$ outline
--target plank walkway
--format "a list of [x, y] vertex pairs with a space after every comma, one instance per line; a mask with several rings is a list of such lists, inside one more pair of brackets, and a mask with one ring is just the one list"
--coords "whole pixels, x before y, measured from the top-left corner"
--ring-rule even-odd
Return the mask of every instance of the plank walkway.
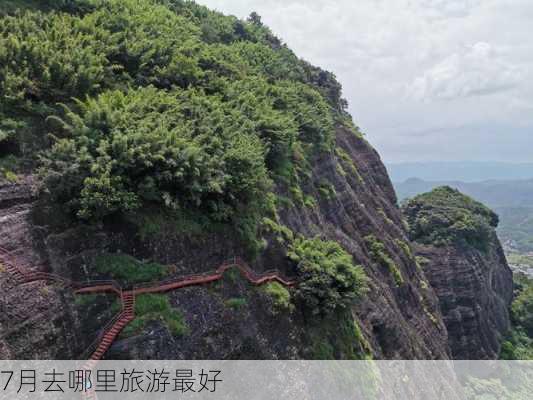
[[124, 290], [118, 282], [110, 280], [106, 281], [74, 282], [54, 274], [32, 271], [17, 265], [9, 251], [0, 246], [0, 263], [7, 273], [11, 275], [17, 285], [38, 281], [45, 281], [59, 284], [65, 287], [73, 289], [75, 294], [91, 294], [112, 292], [120, 296], [122, 309], [102, 330], [96, 339], [84, 354], [90, 362], [87, 366], [92, 368], [97, 361], [101, 360], [121, 332], [129, 323], [135, 319], [135, 299], [137, 295], [169, 292], [181, 288], [211, 283], [222, 279], [226, 271], [236, 267], [251, 284], [260, 285], [272, 282], [277, 282], [287, 287], [296, 286], [296, 280], [286, 278], [276, 270], [271, 270], [260, 274], [251, 269], [247, 263], [240, 258], [236, 257], [229, 261], [224, 263], [215, 270], [207, 273], [182, 276], [154, 283], [138, 285], [129, 290]]

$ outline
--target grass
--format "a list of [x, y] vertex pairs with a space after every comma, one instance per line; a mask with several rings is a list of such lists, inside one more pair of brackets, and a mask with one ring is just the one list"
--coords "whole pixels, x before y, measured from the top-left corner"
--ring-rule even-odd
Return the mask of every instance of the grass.
[[135, 307], [136, 318], [124, 329], [122, 335], [126, 337], [132, 336], [141, 332], [148, 323], [152, 321], [162, 321], [168, 328], [172, 335], [177, 336], [185, 336], [188, 332], [188, 328], [181, 312], [171, 307], [168, 297], [164, 295], [154, 294], [137, 295]]
[[415, 259], [417, 268], [422, 271], [424, 267], [430, 264], [430, 260], [427, 258], [423, 256], [416, 256]]
[[116, 297], [111, 300], [110, 301], [108, 295], [104, 294], [84, 294], [75, 296], [75, 302], [76, 306], [81, 307], [87, 307], [100, 301], [106, 301], [110, 302], [110, 312], [114, 315], [121, 311], [121, 304]]
[[203, 214], [194, 212], [174, 211], [155, 209], [148, 209], [128, 215], [127, 219], [137, 227], [138, 233], [142, 240], [161, 237], [170, 234], [174, 235], [197, 236], [204, 234], [217, 228], [216, 224]]
[[304, 205], [306, 208], [313, 209], [317, 208], [318, 204], [315, 198], [311, 196], [307, 195], [304, 198]]
[[407, 257], [408, 258], [411, 260], [413, 260], [414, 259], [412, 251], [408, 243], [399, 239], [395, 239], [395, 243], [399, 246]]
[[319, 184], [318, 190], [320, 195], [325, 199], [330, 200], [336, 197], [336, 191], [334, 187], [331, 183], [326, 180], [322, 180]]
[[372, 358], [372, 347], [364, 335], [359, 325], [348, 312], [341, 312], [317, 322], [309, 331], [311, 336], [312, 348], [311, 358], [317, 360], [330, 360], [339, 358], [351, 360], [363, 360]]
[[230, 308], [234, 310], [238, 310], [244, 308], [247, 304], [247, 300], [244, 298], [232, 298], [225, 301], [225, 305]]
[[392, 275], [395, 282], [397, 286], [401, 286], [404, 282], [404, 279], [399, 268], [387, 252], [384, 244], [380, 241], [373, 235], [370, 235], [364, 238], [370, 248], [370, 253], [373, 259], [381, 265], [387, 268]]
[[[346, 176], [349, 171], [351, 175], [355, 176], [357, 180], [361, 183], [365, 182], [362, 177], [358, 171], [350, 155], [341, 147], [337, 147], [335, 150], [337, 156], [343, 164], [341, 168]], [[346, 171], [347, 168], [348, 172]]]
[[262, 228], [267, 232], [275, 235], [279, 243], [291, 243], [294, 239], [294, 234], [289, 228], [284, 225], [282, 225], [275, 221], [269, 218], [264, 217], [262, 221]]
[[277, 282], [271, 282], [263, 286], [262, 290], [271, 298], [273, 302], [274, 310], [278, 312], [281, 311], [288, 311], [290, 312], [295, 308], [291, 301], [291, 295], [289, 291], [284, 286]]
[[232, 267], [224, 272], [224, 278], [228, 278], [229, 279], [231, 283], [235, 284], [239, 282], [243, 277], [241, 272], [238, 268], [234, 267]]
[[167, 276], [171, 271], [169, 267], [154, 263], [143, 263], [131, 256], [123, 254], [105, 254], [97, 257], [95, 261], [97, 273], [106, 274], [112, 279], [123, 281], [130, 283], [141, 283], [159, 280]]
[[16, 173], [17, 170], [19, 170], [21, 162], [18, 158], [12, 155], [7, 155], [9, 156], [0, 157], [0, 178], [3, 178], [12, 183], [18, 183], [19, 179]]
[[385, 222], [390, 225], [394, 225], [394, 222], [391, 220], [383, 209], [384, 208], [378, 208], [377, 210], [379, 215], [381, 215]]

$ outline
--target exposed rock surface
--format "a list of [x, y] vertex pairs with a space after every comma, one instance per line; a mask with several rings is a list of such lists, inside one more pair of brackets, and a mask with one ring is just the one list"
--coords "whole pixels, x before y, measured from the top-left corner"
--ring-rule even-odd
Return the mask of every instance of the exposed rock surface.
[[[62, 290], [44, 285], [42, 281], [17, 286], [3, 266], [0, 270], [0, 348], [0, 358], [57, 358], [72, 355], [69, 349], [75, 341], [71, 339], [73, 320], [66, 315], [64, 294]], [[14, 184], [0, 181], [0, 245], [11, 251], [16, 263], [32, 269], [42, 270], [45, 262], [41, 256], [37, 229], [32, 225], [30, 217], [33, 199], [32, 192], [32, 179], [27, 177]]]
[[[90, 311], [90, 315], [80, 313], [74, 296], [71, 290], [41, 281], [17, 285], [13, 278], [2, 265], [3, 260], [0, 256], [0, 359], [72, 359], [78, 357], [93, 338], [95, 333], [110, 317], [108, 312], [111, 299], [93, 298], [94, 303], [83, 311]], [[29, 271], [51, 272], [46, 242], [47, 230], [36, 225], [31, 212], [35, 204], [34, 183], [31, 176], [19, 177], [18, 183], [0, 182], [0, 245], [11, 253], [11, 261]]]
[[[343, 174], [339, 169], [346, 161], [331, 155], [315, 160], [312, 181], [303, 191], [319, 199], [316, 207], [293, 206], [280, 214], [281, 222], [295, 232], [311, 237], [317, 235], [341, 243], [365, 269], [371, 280], [371, 289], [362, 301], [353, 308], [352, 317], [361, 330], [366, 349], [375, 358], [427, 359], [448, 357], [489, 359], [498, 356], [500, 337], [508, 327], [508, 308], [512, 294], [511, 274], [496, 236], [491, 232], [490, 246], [484, 251], [464, 244], [441, 246], [417, 243], [416, 252], [427, 259], [422, 270], [410, 252], [408, 239], [390, 182], [377, 153], [361, 138], [339, 127], [336, 145], [349, 155], [357, 172]], [[314, 340], [308, 333], [320, 324], [336, 325], [338, 321], [310, 321], [297, 309], [291, 312], [275, 313], [270, 300], [260, 288], [252, 288], [242, 280], [232, 281], [225, 280], [212, 286], [187, 288], [167, 294], [171, 306], [182, 314], [187, 330], [183, 335], [173, 335], [164, 322], [155, 320], [147, 323], [141, 331], [117, 341], [106, 356], [110, 358], [150, 358], [203, 359], [252, 358], [283, 359], [316, 357]], [[75, 279], [95, 278], [91, 265], [96, 253], [117, 251], [175, 266], [178, 274], [212, 270], [223, 261], [235, 255], [246, 256], [232, 232], [219, 232], [200, 237], [185, 237], [175, 234], [143, 239], [133, 233], [130, 226], [122, 224], [94, 227], [83, 226], [65, 230], [49, 229], [42, 210], [33, 197], [32, 180], [27, 178], [16, 184], [3, 182], [0, 186], [0, 245], [12, 251], [17, 262], [29, 268], [50, 271]], [[5, 358], [78, 358], [118, 308], [114, 296], [98, 296], [80, 301], [67, 290], [38, 282], [16, 287], [6, 272], [0, 274], [2, 316], [0, 322], [0, 357]], [[259, 271], [274, 268], [292, 274], [283, 249], [271, 239], [266, 249], [251, 265]], [[400, 272], [404, 283], [396, 282], [392, 273], [373, 259], [367, 238], [369, 234], [380, 241]], [[329, 198], [320, 197], [319, 187], [325, 180], [335, 188], [336, 195]], [[337, 347], [336, 335], [334, 330], [320, 337]], [[346, 359], [349, 355], [340, 347], [334, 350], [335, 357]], [[242, 299], [245, 307], [228, 307], [231, 299]]]
[[[280, 214], [281, 222], [295, 232], [310, 237], [317, 235], [341, 243], [365, 269], [371, 280], [371, 288], [365, 298], [351, 311], [355, 322], [360, 328], [369, 353], [375, 358], [447, 358], [449, 354], [446, 331], [440, 316], [435, 295], [427, 285], [426, 279], [405, 247], [407, 239], [393, 189], [379, 155], [362, 139], [341, 127], [337, 130], [337, 146], [346, 152], [352, 161], [344, 160], [330, 153], [314, 161], [312, 179], [303, 191], [319, 200], [316, 207], [293, 206]], [[312, 341], [306, 333], [310, 323], [299, 310], [279, 315], [272, 314], [271, 306], [260, 290], [241, 285], [224, 294], [224, 289], [191, 288], [169, 294], [171, 305], [183, 313], [188, 329], [187, 335], [174, 338], [164, 324], [155, 322], [147, 325], [141, 334], [116, 342], [107, 356], [115, 358], [158, 358], [165, 355], [180, 358], [315, 358]], [[90, 268], [92, 256], [103, 251], [120, 251], [144, 259], [152, 259], [163, 264], [174, 264], [180, 273], [212, 270], [223, 261], [235, 255], [246, 256], [237, 238], [229, 232], [221, 232], [195, 238], [172, 235], [143, 240], [132, 233], [131, 227], [119, 224], [96, 228], [84, 227], [57, 232], [35, 227], [47, 223], [36, 211], [30, 224], [29, 199], [14, 202], [10, 207], [22, 207], [24, 218], [16, 216], [18, 211], [2, 211], [16, 219], [0, 232], [0, 244], [12, 250], [31, 264], [40, 265], [62, 275], [81, 280]], [[64, 346], [46, 354], [34, 349], [33, 357], [54, 356], [69, 358], [81, 353], [83, 346], [91, 341], [99, 324], [105, 324], [96, 314], [91, 322], [79, 317], [68, 319], [77, 314], [68, 303], [73, 301], [64, 297], [62, 310], [53, 308], [52, 313], [68, 323], [62, 324], [62, 332], [50, 331], [50, 340], [58, 334], [65, 339], [79, 335], [78, 348], [71, 351]], [[259, 271], [274, 268], [291, 274], [284, 250], [272, 240], [265, 251], [251, 265]], [[381, 242], [401, 273], [403, 284], [397, 284], [391, 272], [372, 259], [366, 238], [370, 234]], [[246, 299], [247, 306], [242, 310], [229, 309], [225, 302], [234, 297]], [[335, 189], [335, 195], [328, 198], [320, 195], [320, 186], [326, 181]], [[6, 321], [10, 331], [20, 331], [23, 326], [13, 321]], [[34, 240], [31, 232], [40, 232], [42, 240]], [[339, 349], [334, 356], [341, 358], [349, 356]], [[26, 185], [13, 185], [19, 190], [28, 190]], [[23, 354], [14, 349], [10, 355], [17, 357]], [[336, 339], [333, 332], [328, 339], [334, 344]], [[336, 321], [328, 321], [334, 327]]]
[[432, 246], [417, 246], [416, 253], [430, 260], [424, 270], [440, 301], [440, 306], [448, 332], [453, 359], [498, 359], [502, 339], [510, 326], [508, 310], [512, 299], [512, 275], [496, 237], [490, 251], [486, 254], [471, 248], [451, 247], [440, 248]]
[[448, 332], [450, 348], [454, 359], [498, 359], [502, 338], [510, 327], [509, 309], [513, 294], [512, 274], [495, 231], [498, 221], [497, 216], [488, 208], [453, 189], [446, 187], [440, 187], [431, 192], [415, 197], [404, 206], [404, 212], [409, 223], [411, 237], [417, 241], [416, 253], [427, 277], [439, 299], [440, 307]]

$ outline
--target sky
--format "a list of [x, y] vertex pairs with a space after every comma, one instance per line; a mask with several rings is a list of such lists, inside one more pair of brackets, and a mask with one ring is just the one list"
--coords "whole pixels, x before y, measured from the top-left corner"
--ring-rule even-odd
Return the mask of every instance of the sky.
[[201, 4], [243, 18], [256, 10], [264, 21], [298, 56], [334, 73], [343, 86], [354, 120], [386, 162], [427, 161], [480, 161], [533, 162], [533, 39], [531, 28], [533, 17], [533, 0], [214, 0], [197, 0]]

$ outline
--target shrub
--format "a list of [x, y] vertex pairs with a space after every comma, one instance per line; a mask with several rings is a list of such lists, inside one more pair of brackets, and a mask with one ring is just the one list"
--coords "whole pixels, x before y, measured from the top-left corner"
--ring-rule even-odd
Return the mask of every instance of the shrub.
[[[33, 166], [38, 158], [42, 163], [42, 175], [51, 200], [79, 218], [93, 222], [111, 215], [142, 215], [145, 210], [162, 209], [161, 215], [201, 215], [213, 223], [231, 223], [249, 243], [250, 249], [257, 251], [263, 244], [256, 234], [259, 223], [269, 206], [266, 195], [271, 191], [271, 179], [281, 182], [286, 176], [310, 175], [309, 162], [315, 151], [330, 151], [335, 138], [335, 125], [343, 111], [339, 85], [334, 76], [299, 59], [255, 16], [247, 21], [225, 16], [189, 1], [175, 0], [52, 0], [44, 1], [20, 0], [18, 5], [26, 11], [7, 15], [0, 11], [0, 153], [23, 155]], [[330, 186], [322, 190], [329, 198], [335, 194]]]
[[395, 239], [394, 241], [396, 244], [403, 252], [407, 257], [408, 258], [412, 260], [414, 258], [410, 245], [406, 242], [400, 239]]
[[[150, 203], [156, 203], [170, 209], [201, 209], [215, 220], [229, 220], [235, 213], [252, 204], [270, 185], [264, 164], [262, 144], [253, 136], [237, 129], [225, 117], [221, 103], [197, 96], [194, 92], [168, 93], [149, 87], [124, 94], [118, 91], [105, 92], [97, 98], [78, 103], [76, 110], [66, 109], [66, 119], [59, 121], [68, 138], [61, 139], [43, 156], [45, 182], [55, 200], [68, 205], [81, 219], [101, 218], [113, 213], [131, 211]], [[196, 118], [187, 118], [193, 112]]]
[[232, 298], [227, 300], [226, 299], [225, 304], [226, 306], [236, 310], [243, 308], [247, 305], [247, 300], [243, 298]]
[[0, 84], [0, 90], [5, 97], [4, 101], [21, 106], [28, 100], [39, 101], [61, 101], [71, 97], [94, 93], [104, 84], [104, 80], [112, 75], [112, 64], [106, 57], [105, 43], [95, 38], [106, 36], [104, 32], [96, 26], [84, 23], [80, 18], [61, 14], [26, 13], [23, 18], [19, 16], [3, 16], [0, 26]]
[[161, 320], [168, 327], [170, 332], [175, 336], [183, 336], [189, 331], [183, 316], [179, 311], [172, 308], [170, 304], [167, 296], [155, 294], [144, 294], [136, 297], [135, 310], [136, 318], [123, 331], [123, 336], [130, 336], [134, 334], [140, 333], [147, 323], [152, 321]]
[[306, 331], [311, 343], [311, 350], [310, 359], [327, 360], [342, 359], [351, 360], [372, 359], [372, 349], [370, 344], [364, 335], [359, 325], [349, 310], [339, 310], [339, 311], [314, 321]]
[[168, 268], [162, 265], [155, 263], [143, 263], [131, 256], [123, 254], [105, 254], [97, 257], [95, 261], [95, 266], [98, 273], [105, 274], [112, 279], [125, 281], [131, 284], [149, 282], [159, 280], [165, 277], [169, 272]]
[[108, 32], [107, 37], [98, 39], [105, 40], [108, 59], [113, 61], [125, 73], [122, 77], [133, 81], [137, 84], [147, 85], [152, 84], [158, 87], [169, 88], [174, 84], [185, 88], [199, 80], [202, 74], [198, 64], [198, 57], [200, 46], [200, 29], [185, 18], [173, 12], [168, 8], [153, 1], [133, 0], [109, 0], [101, 3], [96, 11], [86, 16], [83, 21], [88, 25], [95, 26]]
[[264, 286], [263, 291], [272, 299], [274, 310], [275, 312], [288, 311], [292, 311], [294, 307], [291, 301], [291, 295], [288, 289], [284, 287], [284, 286], [277, 282], [271, 282]]
[[297, 272], [300, 278], [296, 293], [296, 297], [305, 304], [308, 309], [315, 314], [327, 314], [341, 308], [344, 308], [363, 295], [367, 285], [367, 279], [361, 266], [355, 265], [352, 258], [338, 243], [330, 241], [324, 241], [318, 238], [311, 239], [297, 238], [289, 248], [288, 257], [295, 263]]
[[364, 238], [370, 250], [370, 254], [374, 260], [384, 267], [387, 268], [392, 275], [397, 286], [404, 284], [404, 279], [399, 268], [387, 252], [385, 245], [374, 236], [370, 235]]
[[515, 284], [515, 298], [511, 306], [511, 329], [502, 345], [500, 358], [510, 360], [531, 360], [533, 357], [533, 280], [526, 276], [518, 274], [514, 276]]

